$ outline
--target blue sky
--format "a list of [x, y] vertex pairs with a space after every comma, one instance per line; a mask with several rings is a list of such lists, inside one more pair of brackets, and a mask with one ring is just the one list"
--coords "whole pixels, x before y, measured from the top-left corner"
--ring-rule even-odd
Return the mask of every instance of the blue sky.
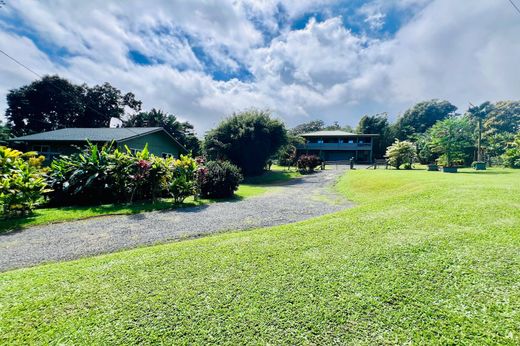
[[[332, 0], [283, 0], [131, 1], [99, 0], [84, 2], [61, 0], [47, 1], [19, 0], [9, 1], [0, 10], [0, 48], [41, 74], [58, 74], [78, 83], [98, 84], [107, 81], [124, 91], [132, 91], [142, 100], [145, 109], [161, 108], [195, 124], [200, 135], [231, 113], [252, 107], [267, 108], [290, 126], [314, 119], [354, 125], [363, 114], [386, 112], [393, 119], [417, 101], [434, 98], [448, 99], [463, 111], [469, 102], [520, 98], [520, 73], [516, 66], [520, 56], [520, 18], [507, 1], [397, 0], [336, 1]], [[36, 77], [0, 55], [0, 108], [5, 110], [5, 93], [30, 82]]]

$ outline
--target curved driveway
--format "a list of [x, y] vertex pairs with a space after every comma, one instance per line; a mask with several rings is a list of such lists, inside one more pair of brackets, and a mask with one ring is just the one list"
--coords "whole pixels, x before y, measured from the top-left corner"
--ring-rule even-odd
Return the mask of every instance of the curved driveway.
[[344, 173], [344, 169], [323, 171], [287, 182], [262, 195], [241, 200], [215, 203], [201, 206], [121, 216], [109, 216], [34, 227], [25, 230], [0, 235], [0, 271], [30, 266], [46, 262], [67, 260], [141, 246], [165, 242], [217, 232], [231, 230], [241, 230], [290, 223], [341, 210], [350, 207], [351, 203], [332, 191], [331, 187], [339, 176]]

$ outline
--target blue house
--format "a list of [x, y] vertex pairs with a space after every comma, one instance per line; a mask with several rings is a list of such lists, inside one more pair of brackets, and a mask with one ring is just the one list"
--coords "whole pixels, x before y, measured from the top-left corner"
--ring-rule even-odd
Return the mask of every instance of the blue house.
[[356, 134], [337, 130], [332, 131], [321, 131], [306, 133], [300, 135], [305, 139], [305, 143], [297, 147], [298, 154], [313, 154], [318, 156], [325, 161], [336, 161], [349, 160], [353, 159], [357, 162], [362, 163], [369, 163], [373, 162], [373, 147], [374, 139], [380, 135], [376, 134]]

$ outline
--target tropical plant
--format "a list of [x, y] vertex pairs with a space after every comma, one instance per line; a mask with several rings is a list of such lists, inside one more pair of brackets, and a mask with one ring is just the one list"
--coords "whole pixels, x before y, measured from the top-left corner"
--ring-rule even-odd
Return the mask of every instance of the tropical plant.
[[196, 180], [197, 164], [195, 160], [189, 156], [181, 155], [179, 159], [167, 158], [167, 165], [169, 168], [169, 174], [166, 180], [167, 189], [173, 198], [175, 203], [182, 203], [187, 197], [195, 195], [197, 192], [197, 182]]
[[238, 188], [239, 185], [243, 178], [238, 167], [227, 161], [209, 161], [202, 166], [201, 165], [197, 173], [197, 178], [201, 197], [212, 198], [230, 198]]
[[216, 128], [208, 132], [205, 138], [204, 147], [208, 158], [215, 160], [227, 160], [238, 166], [246, 176], [261, 174], [267, 162], [287, 140], [287, 132], [283, 123], [278, 120], [273, 119], [270, 112], [252, 109], [241, 113], [235, 114], [221, 122]]
[[297, 162], [297, 166], [299, 170], [303, 173], [311, 173], [320, 165], [322, 161], [318, 156], [314, 155], [310, 155], [304, 154], [299, 157]]
[[503, 162], [506, 167], [516, 168], [520, 168], [520, 131], [515, 137], [513, 141], [509, 143], [508, 148], [502, 157], [503, 157]]
[[494, 108], [492, 104], [488, 101], [476, 106], [471, 105], [468, 111], [469, 116], [477, 122], [478, 137], [477, 138], [477, 162], [483, 162], [482, 144], [482, 140], [483, 122]]
[[403, 165], [405, 169], [411, 169], [413, 162], [417, 159], [416, 150], [416, 146], [412, 142], [408, 141], [400, 141], [396, 139], [392, 145], [387, 148], [386, 155], [387, 161], [389, 165], [398, 169]]
[[467, 148], [472, 148], [474, 142], [473, 135], [474, 129], [470, 121], [467, 117], [461, 117], [453, 116], [440, 121], [439, 121], [428, 130], [429, 140], [429, 145], [432, 152], [440, 155], [438, 160], [439, 164], [450, 167], [465, 161]]
[[43, 156], [39, 156], [34, 152], [23, 153], [19, 151], [4, 146], [0, 146], [0, 213], [5, 217], [24, 215], [31, 212], [35, 207], [44, 201], [44, 194], [50, 191], [47, 186], [45, 179], [45, 170], [40, 167], [45, 158]]
[[96, 204], [109, 203], [122, 200], [125, 196], [118, 196], [115, 192], [121, 192], [122, 188], [115, 185], [114, 175], [111, 173], [114, 166], [111, 155], [114, 149], [112, 144], [100, 146], [89, 143], [82, 153], [59, 157], [52, 162], [49, 183], [54, 192], [50, 196], [51, 204], [61, 205], [82, 204]]

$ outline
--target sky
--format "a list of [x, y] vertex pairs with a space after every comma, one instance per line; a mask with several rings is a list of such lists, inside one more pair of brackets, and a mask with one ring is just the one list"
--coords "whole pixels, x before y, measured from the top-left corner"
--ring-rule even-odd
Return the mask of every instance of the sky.
[[[520, 99], [520, 15], [507, 0], [279, 0], [158, 0], [136, 1], [6, 0], [0, 9], [0, 48], [39, 74], [57, 74], [74, 82], [92, 85], [108, 82], [125, 92], [132, 91], [143, 103], [143, 109], [159, 108], [194, 124], [200, 136], [226, 116], [252, 107], [270, 110], [290, 127], [315, 119], [355, 126], [362, 115], [386, 112], [392, 120], [418, 101], [436, 98], [449, 100], [463, 112], [471, 102]], [[29, 83], [37, 77], [0, 54], [0, 113], [5, 114], [5, 96], [9, 90]]]

